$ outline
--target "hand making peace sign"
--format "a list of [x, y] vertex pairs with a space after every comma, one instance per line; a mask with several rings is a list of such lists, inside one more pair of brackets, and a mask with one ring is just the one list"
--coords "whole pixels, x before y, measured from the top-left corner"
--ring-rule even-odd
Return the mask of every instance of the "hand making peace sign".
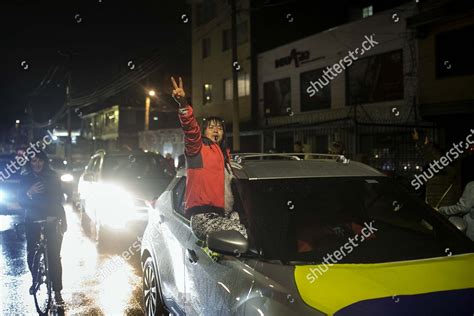
[[183, 86], [182, 78], [180, 76], [179, 79], [179, 87], [177, 84], [174, 78], [172, 76], [171, 79], [173, 86], [173, 90], [172, 95], [175, 99], [179, 100], [185, 97], [185, 92]]

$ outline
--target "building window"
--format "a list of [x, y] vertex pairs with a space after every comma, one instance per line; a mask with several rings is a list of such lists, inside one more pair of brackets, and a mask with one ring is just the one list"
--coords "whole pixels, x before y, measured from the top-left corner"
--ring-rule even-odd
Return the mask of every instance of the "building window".
[[364, 7], [362, 11], [363, 18], [365, 18], [373, 15], [373, 6], [371, 5], [372, 6]]
[[202, 58], [206, 58], [206, 57], [210, 56], [211, 44], [210, 38], [206, 38], [202, 39]]
[[287, 78], [281, 79], [264, 83], [264, 106], [265, 116], [272, 116], [287, 115], [289, 108], [291, 111], [291, 81], [289, 77]]
[[357, 60], [351, 67], [346, 70], [347, 74], [346, 79], [347, 105], [388, 101], [403, 99], [404, 86], [403, 77], [403, 64], [402, 51], [398, 50]]
[[225, 29], [224, 31], [223, 29], [223, 45], [222, 50], [225, 51], [229, 49], [230, 49], [231, 45], [231, 34], [229, 29]]
[[237, 25], [237, 44], [240, 45], [245, 43], [248, 42], [248, 27], [247, 22], [244, 22]]
[[468, 75], [474, 75], [474, 45], [472, 45], [472, 35], [474, 31], [474, 25], [470, 25], [466, 27], [442, 33], [436, 35], [435, 40], [436, 75], [437, 78]]
[[233, 90], [232, 79], [224, 79], [224, 100], [232, 100], [233, 98]]
[[[239, 73], [238, 76], [238, 89], [239, 97], [247, 96], [250, 95], [250, 77], [248, 73]], [[227, 100], [232, 100], [233, 98], [233, 80], [231, 79], [224, 79], [224, 99]]]
[[[331, 82], [324, 77], [323, 76], [325, 68], [321, 68], [319, 69], [313, 70], [306, 72], [300, 73], [300, 88], [301, 110], [302, 112], [307, 111], [311, 111], [330, 108], [331, 104]], [[311, 82], [316, 85], [313, 88], [315, 94], [309, 94], [307, 90], [311, 87]]]
[[[248, 26], [247, 22], [243, 22], [237, 25], [237, 45], [241, 45], [247, 42], [248, 42]], [[223, 45], [222, 50], [225, 51], [231, 48], [231, 30], [229, 29], [225, 29], [222, 34], [223, 36]]]
[[203, 105], [208, 104], [212, 102], [212, 84], [206, 83], [203, 86]]
[[248, 73], [239, 73], [238, 78], [238, 83], [239, 97], [246, 96], [250, 95], [250, 77]]
[[207, 1], [202, 1], [202, 3], [198, 3], [196, 7], [196, 26], [200, 26], [207, 23], [213, 19], [216, 15], [216, 2], [213, 0], [205, 0]]

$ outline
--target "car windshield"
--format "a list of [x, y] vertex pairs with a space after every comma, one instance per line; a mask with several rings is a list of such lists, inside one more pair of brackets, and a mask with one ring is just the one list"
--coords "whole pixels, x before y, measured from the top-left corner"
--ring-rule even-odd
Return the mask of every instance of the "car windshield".
[[315, 178], [252, 180], [237, 180], [237, 186], [250, 234], [252, 247], [266, 259], [287, 262], [321, 263], [328, 254], [337, 254], [338, 263], [375, 263], [428, 258], [464, 253], [474, 252], [473, 245], [465, 236], [439, 214], [388, 177], [340, 177], [338, 178]]
[[164, 163], [164, 159], [161, 156], [150, 154], [144, 155], [126, 155], [106, 156], [104, 161], [103, 174], [103, 178], [132, 179], [148, 179], [169, 177], [169, 171], [165, 168], [168, 166]]

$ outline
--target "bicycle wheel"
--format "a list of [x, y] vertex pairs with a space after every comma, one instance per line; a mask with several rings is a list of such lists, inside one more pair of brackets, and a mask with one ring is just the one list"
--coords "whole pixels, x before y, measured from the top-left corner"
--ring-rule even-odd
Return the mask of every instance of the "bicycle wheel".
[[37, 273], [34, 282], [34, 299], [36, 308], [39, 315], [47, 315], [50, 308], [51, 302], [51, 283], [49, 275], [47, 254], [45, 249], [38, 249], [35, 255], [33, 269]]

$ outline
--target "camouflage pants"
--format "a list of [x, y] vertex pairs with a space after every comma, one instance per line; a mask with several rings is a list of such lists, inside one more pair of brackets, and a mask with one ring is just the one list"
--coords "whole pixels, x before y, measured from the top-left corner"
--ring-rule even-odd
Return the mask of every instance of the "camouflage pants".
[[238, 231], [246, 238], [248, 238], [245, 226], [241, 224], [238, 214], [239, 213], [233, 212], [225, 217], [220, 215], [216, 213], [203, 213], [197, 214], [191, 217], [191, 227], [193, 232], [199, 240], [206, 240], [207, 234], [217, 231], [234, 230]]

